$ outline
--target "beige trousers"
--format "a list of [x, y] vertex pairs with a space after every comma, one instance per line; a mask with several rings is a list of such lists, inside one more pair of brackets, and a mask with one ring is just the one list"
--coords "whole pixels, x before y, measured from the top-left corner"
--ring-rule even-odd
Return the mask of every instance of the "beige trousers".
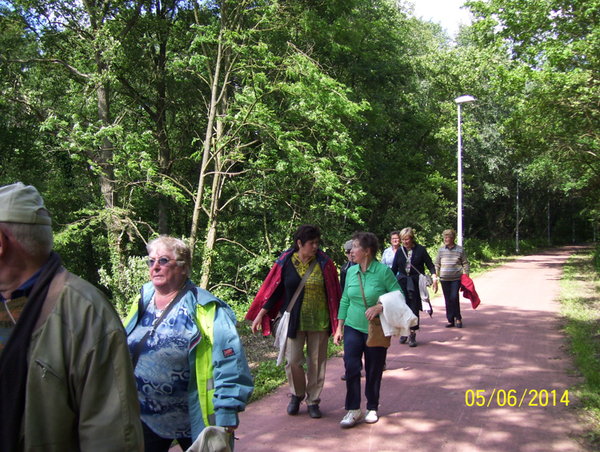
[[[285, 355], [287, 362], [285, 366], [285, 370], [291, 393], [299, 397], [306, 395], [306, 401], [307, 405], [320, 404], [320, 397], [324, 384], [325, 379], [328, 341], [328, 331], [316, 332], [297, 331], [296, 339], [287, 338]], [[305, 361], [307, 365], [306, 376], [303, 367]], [[305, 360], [303, 348], [306, 343], [306, 358]]]

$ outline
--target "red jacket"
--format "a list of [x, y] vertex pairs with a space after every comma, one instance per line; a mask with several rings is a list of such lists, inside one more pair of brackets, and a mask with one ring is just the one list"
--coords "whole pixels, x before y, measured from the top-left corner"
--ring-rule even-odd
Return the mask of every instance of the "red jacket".
[[[337, 328], [337, 318], [341, 296], [341, 291], [337, 269], [334, 263], [324, 252], [319, 249], [316, 257], [322, 271], [327, 295], [327, 301], [329, 310], [331, 331], [335, 332]], [[245, 317], [248, 320], [253, 321], [265, 304], [271, 297], [282, 280], [281, 276], [283, 269], [290, 261], [295, 250], [292, 248], [286, 251], [277, 259], [256, 296]], [[263, 331], [263, 335], [266, 336], [270, 334], [270, 328], [271, 320], [275, 318], [281, 309], [284, 297], [283, 293], [281, 298], [277, 301], [268, 313], [263, 317], [261, 326]]]
[[463, 292], [463, 296], [471, 300], [472, 308], [475, 309], [480, 305], [480, 299], [475, 289], [474, 282], [468, 275], [464, 274], [461, 277], [461, 286], [460, 288]]

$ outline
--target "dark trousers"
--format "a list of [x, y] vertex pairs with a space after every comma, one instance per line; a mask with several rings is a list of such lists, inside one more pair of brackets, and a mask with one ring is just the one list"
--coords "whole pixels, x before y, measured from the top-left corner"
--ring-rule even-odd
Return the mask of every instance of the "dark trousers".
[[[150, 429], [146, 424], [142, 422], [144, 437], [145, 448], [145, 452], [168, 452], [173, 441], [173, 439], [166, 439], [159, 436]], [[192, 443], [192, 438], [178, 438], [177, 440], [183, 451], [185, 451], [191, 447]]]
[[367, 400], [367, 410], [378, 410], [381, 383], [383, 370], [386, 360], [387, 348], [383, 347], [367, 347], [366, 343], [368, 335], [348, 326], [344, 326], [344, 359], [346, 374], [346, 387], [347, 391], [345, 405], [345, 410], [352, 410], [359, 409], [361, 405], [361, 381], [362, 359], [364, 353], [366, 377], [365, 384], [365, 396]]
[[449, 323], [454, 323], [455, 319], [462, 320], [460, 310], [459, 291], [461, 283], [460, 278], [459, 280], [449, 281], [441, 281], [442, 290], [444, 295], [446, 308], [446, 313], [447, 319]]
[[[405, 296], [406, 303], [410, 308], [413, 313], [417, 318], [418, 322], [416, 326], [411, 326], [410, 328], [411, 332], [413, 332], [420, 329], [419, 325], [420, 321], [420, 313], [422, 306], [418, 283], [418, 277], [411, 276], [401, 275], [397, 277], [403, 293]], [[412, 282], [411, 286], [412, 290], [409, 291], [408, 284], [408, 278], [411, 278]]]

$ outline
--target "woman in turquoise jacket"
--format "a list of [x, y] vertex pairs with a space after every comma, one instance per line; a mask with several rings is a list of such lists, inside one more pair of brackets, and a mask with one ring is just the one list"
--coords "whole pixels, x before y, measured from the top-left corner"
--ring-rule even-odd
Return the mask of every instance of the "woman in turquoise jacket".
[[[243, 411], [254, 387], [244, 351], [236, 329], [236, 317], [228, 305], [208, 292], [195, 286], [188, 278], [190, 269], [190, 249], [181, 240], [166, 236], [161, 236], [148, 244], [149, 264], [151, 282], [144, 285], [131, 308], [125, 324], [137, 385], [146, 448], [146, 452], [167, 451], [173, 439], [177, 439], [185, 451], [207, 426], [222, 426], [231, 434], [239, 423], [238, 413]], [[233, 434], [229, 440], [233, 448]]]

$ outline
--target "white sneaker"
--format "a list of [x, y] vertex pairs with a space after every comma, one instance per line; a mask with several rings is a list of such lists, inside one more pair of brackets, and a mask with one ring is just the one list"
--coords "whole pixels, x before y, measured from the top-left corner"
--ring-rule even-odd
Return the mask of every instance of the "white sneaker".
[[373, 410], [367, 410], [366, 413], [365, 418], [365, 422], [369, 424], [372, 424], [378, 422], [378, 416], [377, 411]]
[[340, 423], [341, 428], [350, 428], [354, 426], [354, 425], [362, 420], [364, 416], [361, 409], [354, 410], [349, 410], [348, 412]]

